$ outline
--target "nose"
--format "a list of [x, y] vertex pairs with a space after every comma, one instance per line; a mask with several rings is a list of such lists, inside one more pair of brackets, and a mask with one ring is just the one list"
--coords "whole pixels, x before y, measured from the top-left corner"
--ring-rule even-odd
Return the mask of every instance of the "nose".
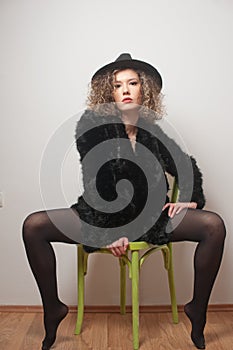
[[123, 86], [123, 95], [125, 95], [129, 94], [129, 91], [128, 86], [129, 85], [125, 84]]

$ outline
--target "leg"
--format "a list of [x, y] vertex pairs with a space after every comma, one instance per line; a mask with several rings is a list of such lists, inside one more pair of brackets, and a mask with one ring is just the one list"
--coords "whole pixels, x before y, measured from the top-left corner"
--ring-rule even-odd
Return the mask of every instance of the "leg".
[[123, 316], [124, 315], [126, 314], [126, 265], [125, 261], [121, 258], [119, 258], [120, 270], [120, 312]]
[[225, 237], [225, 227], [223, 221], [217, 214], [203, 210], [193, 209], [189, 209], [179, 225], [174, 230], [172, 236], [172, 242], [185, 241], [191, 241], [198, 242], [194, 258], [194, 285], [193, 298], [189, 303], [185, 305], [185, 312], [191, 321], [192, 327], [191, 337], [197, 348], [204, 349], [205, 347], [205, 342], [203, 333], [206, 321], [206, 313], [209, 299], [220, 265], [222, 257]]
[[85, 257], [85, 253], [83, 247], [79, 245], [77, 248], [78, 252], [78, 274], [77, 278], [78, 282], [78, 310], [76, 323], [75, 334], [80, 334], [82, 326], [84, 313], [84, 300], [85, 274], [87, 270], [87, 263], [88, 255], [86, 255], [86, 260]]
[[131, 251], [132, 255], [131, 263], [132, 271], [132, 280], [131, 278], [132, 284], [132, 316], [133, 336], [133, 344], [134, 350], [140, 349], [139, 348], [139, 254], [138, 250]]
[[53, 248], [50, 242], [78, 243], [67, 236], [63, 233], [66, 227], [68, 232], [71, 233], [75, 229], [78, 235], [80, 231], [80, 223], [78, 215], [71, 209], [57, 209], [59, 210], [44, 211], [31, 214], [26, 219], [23, 226], [23, 238], [28, 259], [30, 266], [35, 278], [41, 295], [44, 311], [44, 324], [46, 333], [43, 342], [42, 349], [45, 350], [50, 349], [55, 340], [57, 329], [61, 321], [68, 314], [68, 307], [59, 300], [57, 289], [56, 266], [56, 260]]
[[168, 278], [170, 294], [172, 311], [172, 315], [173, 323], [177, 324], [178, 322], [178, 313], [176, 297], [175, 285], [174, 278], [173, 258], [173, 248], [171, 243], [169, 243], [168, 246], [170, 253], [170, 265], [168, 271]]

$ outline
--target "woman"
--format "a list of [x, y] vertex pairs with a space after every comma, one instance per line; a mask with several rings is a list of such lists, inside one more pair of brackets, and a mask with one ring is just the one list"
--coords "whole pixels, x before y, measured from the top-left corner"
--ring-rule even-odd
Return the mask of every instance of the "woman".
[[[161, 92], [162, 79], [158, 71], [151, 65], [142, 61], [132, 59], [129, 54], [122, 54], [117, 60], [101, 68], [93, 75], [89, 100], [89, 109], [85, 111], [77, 125], [76, 141], [82, 164], [84, 185], [84, 193], [71, 208], [32, 213], [24, 222], [23, 235], [27, 256], [41, 294], [44, 310], [45, 337], [42, 344], [42, 350], [50, 349], [55, 340], [58, 326], [69, 310], [60, 300], [57, 293], [56, 264], [51, 242], [75, 243], [80, 242], [85, 243], [85, 249], [89, 252], [105, 245], [110, 249], [113, 255], [118, 257], [125, 253], [129, 240], [144, 240], [156, 244], [162, 244], [167, 242], [192, 241], [197, 243], [194, 260], [194, 268], [195, 272], [193, 297], [191, 301], [185, 305], [184, 310], [192, 325], [191, 338], [196, 347], [200, 349], [205, 349], [204, 329], [206, 321], [206, 312], [211, 291], [221, 262], [225, 237], [225, 227], [221, 218], [215, 213], [203, 210], [205, 202], [202, 187], [202, 175], [196, 164], [194, 158], [190, 157], [154, 123], [162, 114]], [[165, 171], [176, 177], [180, 191], [179, 202], [175, 204], [170, 203], [167, 194], [168, 186], [164, 173]], [[99, 159], [105, 151], [101, 149], [91, 155], [91, 150], [97, 146], [110, 141], [107, 145], [106, 161], [99, 169]], [[135, 191], [131, 192], [127, 184], [117, 188], [117, 183], [123, 179], [129, 179]], [[152, 161], [148, 154], [152, 154], [156, 161]], [[155, 204], [146, 206], [152, 200]], [[104, 201], [99, 200], [100, 196]]]

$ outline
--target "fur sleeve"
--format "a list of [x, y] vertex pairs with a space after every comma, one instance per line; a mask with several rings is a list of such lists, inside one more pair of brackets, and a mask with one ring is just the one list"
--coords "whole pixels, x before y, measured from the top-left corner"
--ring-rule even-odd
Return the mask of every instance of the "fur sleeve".
[[[164, 165], [165, 171], [174, 176], [178, 184], [179, 189], [180, 193], [179, 197], [179, 201], [183, 202], [188, 201], [197, 202], [197, 209], [202, 209], [205, 204], [205, 197], [203, 192], [202, 181], [202, 174], [200, 170], [197, 165], [196, 161], [193, 157], [188, 155], [184, 152], [181, 149], [176, 143], [175, 141], [170, 138], [164, 133], [160, 127], [156, 126], [156, 130], [158, 137], [158, 141], [159, 151]], [[181, 169], [178, 176], [177, 168]], [[193, 174], [192, 178], [189, 174]], [[171, 149], [172, 151], [172, 156], [171, 153]]]

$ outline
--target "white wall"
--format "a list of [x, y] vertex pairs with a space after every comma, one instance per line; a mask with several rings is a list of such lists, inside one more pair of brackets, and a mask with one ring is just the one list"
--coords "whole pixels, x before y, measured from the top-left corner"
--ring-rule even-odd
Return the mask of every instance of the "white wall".
[[[1, 153], [0, 190], [4, 195], [4, 207], [0, 209], [1, 250], [0, 255], [1, 283], [0, 304], [40, 304], [39, 294], [27, 263], [21, 239], [21, 228], [24, 218], [31, 212], [43, 209], [39, 182], [40, 162], [44, 150], [55, 130], [66, 120], [84, 109], [87, 85], [92, 75], [100, 66], [113, 60], [122, 52], [130, 52], [133, 57], [147, 61], [158, 67], [164, 79], [164, 91], [169, 121], [178, 129], [191, 153], [197, 158], [204, 175], [204, 187], [207, 199], [206, 208], [220, 213], [225, 221], [228, 233], [223, 263], [211, 299], [211, 303], [233, 303], [233, 282], [230, 276], [233, 263], [233, 240], [231, 233], [233, 228], [232, 209], [232, 126], [232, 113], [233, 49], [232, 45], [233, 23], [232, 17], [233, 3], [229, 0], [175, 0], [115, 1], [35, 0], [3, 0], [0, 4], [0, 27], [1, 45], [0, 66], [1, 88], [1, 108], [0, 149]], [[87, 280], [87, 304], [118, 304], [118, 280], [112, 277], [117, 275], [117, 262], [112, 256], [91, 256], [89, 276]], [[155, 256], [145, 265], [141, 277], [142, 283], [141, 300], [143, 304], [168, 304], [169, 300], [166, 279], [160, 256]], [[75, 247], [62, 244], [55, 244], [58, 261], [58, 274], [60, 294], [67, 304], [76, 304], [76, 291], [75, 276], [76, 272]], [[195, 244], [181, 243], [175, 245], [175, 265], [178, 302], [183, 305], [190, 297], [192, 290], [192, 260]], [[72, 147], [64, 166], [64, 187], [67, 199], [63, 201], [66, 206], [75, 201], [79, 191], [77, 157]], [[56, 194], [52, 194], [55, 207], [61, 206]]]

